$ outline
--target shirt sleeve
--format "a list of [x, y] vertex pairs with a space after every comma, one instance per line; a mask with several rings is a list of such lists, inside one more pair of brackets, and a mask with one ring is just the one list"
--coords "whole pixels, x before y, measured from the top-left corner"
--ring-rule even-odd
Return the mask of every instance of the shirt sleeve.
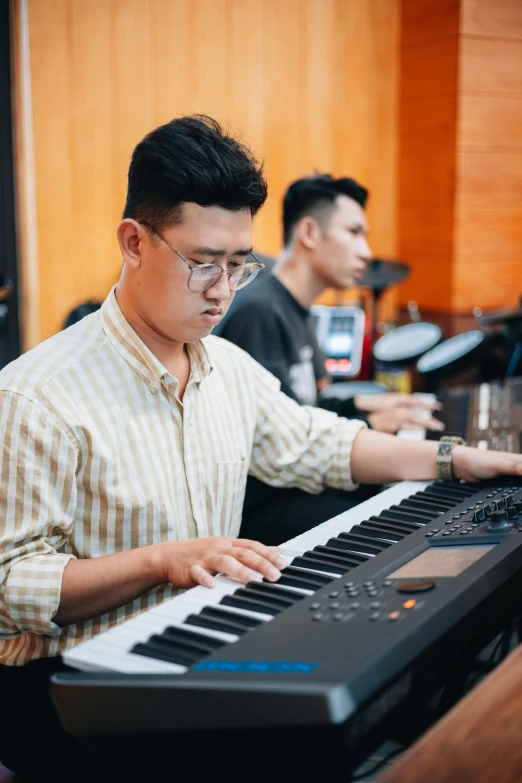
[[355, 403], [354, 398], [343, 399], [334, 397], [327, 397], [318, 400], [318, 407], [335, 412], [339, 416], [351, 419], [358, 419], [365, 422], [367, 426], [371, 428], [367, 414], [357, 409]]
[[296, 487], [315, 494], [323, 490], [326, 486], [344, 490], [354, 490], [358, 486], [353, 480], [351, 473], [351, 455], [353, 442], [359, 431], [366, 426], [364, 422], [339, 418], [335, 413], [310, 406], [302, 406], [282, 393], [277, 379], [254, 362], [252, 374], [257, 401], [258, 411], [250, 469], [250, 474], [270, 485], [278, 487]]
[[0, 398], [0, 521], [0, 641], [28, 632], [53, 635], [61, 630], [52, 620], [59, 607], [63, 570], [73, 555], [59, 552], [70, 534], [75, 517], [76, 491], [77, 448], [73, 440], [43, 408], [19, 394], [4, 391]]

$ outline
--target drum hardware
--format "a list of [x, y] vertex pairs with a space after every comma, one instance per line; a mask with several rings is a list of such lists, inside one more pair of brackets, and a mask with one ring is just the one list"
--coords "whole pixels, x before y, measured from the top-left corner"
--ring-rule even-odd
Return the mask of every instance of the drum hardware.
[[375, 362], [375, 380], [385, 384], [390, 391], [409, 392], [413, 391], [413, 370], [416, 361], [428, 351], [435, 347], [442, 340], [442, 333], [440, 328], [437, 324], [422, 321], [421, 315], [417, 303], [412, 300], [408, 304], [408, 309], [412, 322], [398, 327], [386, 333], [376, 341], [373, 350], [373, 355]]
[[396, 260], [387, 260], [379, 258], [374, 258], [368, 263], [363, 277], [359, 279], [358, 286], [370, 289], [371, 293], [371, 329], [370, 352], [370, 378], [373, 378], [374, 371], [373, 350], [378, 337], [379, 305], [382, 295], [390, 286], [404, 281], [410, 275], [410, 268], [406, 263]]

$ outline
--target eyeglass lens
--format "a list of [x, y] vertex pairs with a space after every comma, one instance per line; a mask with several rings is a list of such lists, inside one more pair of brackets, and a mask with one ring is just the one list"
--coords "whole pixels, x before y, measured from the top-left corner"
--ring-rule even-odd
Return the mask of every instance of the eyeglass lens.
[[[214, 265], [205, 265], [205, 266], [193, 268], [189, 280], [189, 287], [194, 291], [202, 291], [206, 290], [214, 285], [222, 274], [221, 268]], [[229, 276], [229, 286], [231, 290], [237, 290], [243, 287], [253, 280], [259, 270], [256, 265], [245, 264], [234, 271]]]

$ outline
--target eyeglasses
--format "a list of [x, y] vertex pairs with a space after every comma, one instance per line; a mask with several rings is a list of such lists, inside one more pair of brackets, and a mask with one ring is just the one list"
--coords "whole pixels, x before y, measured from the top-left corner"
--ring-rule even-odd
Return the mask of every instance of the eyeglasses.
[[187, 283], [189, 289], [194, 292], [203, 292], [213, 287], [224, 273], [229, 276], [229, 290], [234, 291], [239, 290], [252, 282], [265, 265], [260, 263], [252, 251], [250, 254], [256, 262], [248, 262], [237, 266], [231, 270], [226, 270], [214, 263], [192, 266], [155, 228], [146, 222], [140, 223], [146, 227], [163, 242], [186, 263], [190, 270], [189, 277]]

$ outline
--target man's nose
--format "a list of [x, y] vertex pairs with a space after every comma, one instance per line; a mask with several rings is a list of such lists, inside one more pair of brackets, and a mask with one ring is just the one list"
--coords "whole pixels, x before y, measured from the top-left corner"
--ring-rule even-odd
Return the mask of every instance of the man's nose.
[[204, 292], [206, 297], [211, 299], [228, 300], [231, 295], [231, 290], [229, 284], [229, 276], [227, 273], [223, 273], [216, 281], [213, 285]]
[[362, 259], [366, 261], [370, 261], [373, 256], [371, 249], [366, 239], [363, 239], [359, 254]]

